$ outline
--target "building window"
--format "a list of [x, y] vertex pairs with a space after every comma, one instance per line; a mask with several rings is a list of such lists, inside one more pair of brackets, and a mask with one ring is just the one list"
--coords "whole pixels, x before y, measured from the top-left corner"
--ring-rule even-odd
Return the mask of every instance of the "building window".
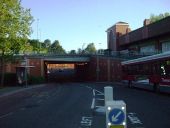
[[144, 54], [154, 54], [156, 52], [155, 47], [155, 45], [150, 45], [148, 46], [144, 46], [140, 48], [140, 52]]
[[162, 45], [162, 52], [165, 52], [170, 51], [170, 41], [166, 41], [168, 42], [163, 42]]

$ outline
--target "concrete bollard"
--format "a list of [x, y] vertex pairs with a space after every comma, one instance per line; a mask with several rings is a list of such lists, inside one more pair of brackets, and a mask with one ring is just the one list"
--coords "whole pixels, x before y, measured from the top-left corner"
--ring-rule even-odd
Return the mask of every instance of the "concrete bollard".
[[105, 86], [107, 87], [104, 87], [105, 104], [106, 114], [106, 128], [127, 128], [126, 113], [126, 105], [124, 101], [120, 100], [112, 100], [114, 99], [113, 96], [113, 88], [109, 86]]
[[106, 102], [109, 101], [113, 101], [113, 88], [109, 86], [105, 86], [107, 87], [104, 87], [104, 93], [105, 101], [105, 105], [106, 107]]

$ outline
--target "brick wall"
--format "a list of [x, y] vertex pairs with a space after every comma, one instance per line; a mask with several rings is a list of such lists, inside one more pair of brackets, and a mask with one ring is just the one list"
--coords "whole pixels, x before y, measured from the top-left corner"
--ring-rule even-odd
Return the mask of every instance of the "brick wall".
[[[100, 60], [98, 61], [99, 67], [99, 81], [117, 81], [121, 80], [121, 69], [120, 60], [107, 57], [99, 57], [98, 59]], [[90, 61], [89, 68], [89, 80], [94, 81], [96, 81], [97, 80], [97, 57], [92, 57]]]
[[[87, 80], [90, 81], [96, 81], [97, 79], [97, 61], [98, 63], [99, 68], [98, 77], [98, 81], [117, 81], [121, 79], [121, 71], [120, 60], [115, 59], [107, 57], [103, 57], [99, 56], [98, 58], [95, 56], [92, 56], [88, 65], [83, 71], [82, 73], [85, 73], [85, 77], [87, 77]], [[30, 66], [34, 66], [33, 68], [29, 68], [28, 73], [33, 76], [43, 76], [48, 74], [43, 74], [47, 71], [44, 71], [46, 66], [44, 66], [45, 62], [43, 60], [39, 59], [29, 59], [28, 61], [28, 65]], [[8, 64], [6, 71], [16, 73], [16, 66], [18, 66], [21, 64]]]
[[[41, 74], [42, 70], [41, 72], [42, 67], [40, 66], [42, 66], [41, 62], [42, 64], [41, 59], [29, 59], [28, 65], [33, 66], [35, 66], [33, 68], [29, 68], [29, 74], [33, 76], [42, 76], [42, 72]], [[44, 69], [43, 68], [43, 70], [44, 70]]]

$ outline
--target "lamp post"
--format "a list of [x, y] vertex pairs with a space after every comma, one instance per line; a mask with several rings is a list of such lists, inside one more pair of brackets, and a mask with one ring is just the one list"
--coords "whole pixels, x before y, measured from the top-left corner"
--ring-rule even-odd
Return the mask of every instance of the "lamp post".
[[82, 54], [84, 54], [84, 48], [86, 44], [87, 43], [83, 43], [82, 48], [82, 52], [81, 50]]
[[99, 63], [99, 51], [101, 43], [98, 43], [99, 49], [98, 47], [97, 54], [97, 62], [96, 75], [96, 81], [99, 81], [99, 74], [100, 70]]
[[28, 82], [27, 78], [28, 80], [27, 75], [27, 58], [25, 54], [24, 58], [25, 66], [25, 87], [29, 86], [28, 85], [28, 83], [26, 82]]

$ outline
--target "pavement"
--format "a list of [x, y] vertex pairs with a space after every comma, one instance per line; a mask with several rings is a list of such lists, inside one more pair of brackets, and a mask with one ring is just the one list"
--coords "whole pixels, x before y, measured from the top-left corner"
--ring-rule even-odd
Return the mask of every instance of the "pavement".
[[42, 84], [38, 85], [29, 85], [26, 87], [27, 86], [22, 86], [8, 87], [0, 88], [0, 98], [14, 94], [18, 93], [19, 92], [25, 91], [30, 89], [37, 88], [45, 86], [45, 84]]
[[[136, 88], [143, 89], [150, 91], [153, 91], [153, 86], [151, 83], [150, 85], [148, 81], [133, 81], [132, 84], [132, 86]], [[163, 85], [160, 85], [159, 90], [160, 88], [160, 93], [163, 93], [170, 94], [170, 86], [166, 85], [167, 86]], [[125, 81], [125, 80], [121, 82], [117, 82], [118, 85], [121, 84], [125, 85], [123, 86], [128, 86], [128, 81]]]

